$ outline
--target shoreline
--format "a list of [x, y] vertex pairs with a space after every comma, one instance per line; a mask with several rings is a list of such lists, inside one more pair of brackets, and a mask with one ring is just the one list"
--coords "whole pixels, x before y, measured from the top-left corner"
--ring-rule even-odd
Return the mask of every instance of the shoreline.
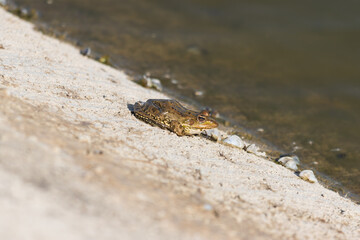
[[[45, 238], [60, 239], [73, 236], [68, 239], [84, 239], [90, 236], [108, 240], [116, 236], [123, 239], [137, 239], [147, 235], [151, 239], [239, 239], [300, 238], [322, 239], [326, 237], [353, 239], [360, 239], [360, 207], [351, 201], [320, 185], [303, 181], [290, 171], [281, 166], [252, 154], [198, 137], [178, 137], [174, 134], [141, 122], [130, 113], [126, 105], [151, 98], [167, 98], [161, 93], [143, 88], [129, 80], [124, 73], [85, 57], [74, 47], [35, 31], [32, 24], [23, 21], [0, 8], [0, 22], [6, 23], [0, 27], [0, 43], [3, 47], [0, 51], [0, 119], [0, 176], [3, 180], [1, 203], [3, 215], [0, 219], [0, 224], [6, 231], [0, 231], [0, 235], [9, 239], [20, 239], [24, 236], [36, 237], [39, 233]], [[33, 219], [34, 227], [26, 225]], [[50, 225], [48, 232], [41, 228]], [[17, 220], [21, 224], [14, 225]]]

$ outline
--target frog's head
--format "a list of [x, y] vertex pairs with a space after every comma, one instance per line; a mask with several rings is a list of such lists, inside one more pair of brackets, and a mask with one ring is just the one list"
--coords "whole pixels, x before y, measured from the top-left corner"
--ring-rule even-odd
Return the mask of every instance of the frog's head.
[[206, 129], [210, 129], [218, 127], [218, 123], [212, 118], [207, 110], [202, 110], [201, 112], [192, 114], [191, 117], [188, 118], [182, 123], [181, 124], [184, 128], [186, 135], [197, 134], [201, 133], [202, 131]]

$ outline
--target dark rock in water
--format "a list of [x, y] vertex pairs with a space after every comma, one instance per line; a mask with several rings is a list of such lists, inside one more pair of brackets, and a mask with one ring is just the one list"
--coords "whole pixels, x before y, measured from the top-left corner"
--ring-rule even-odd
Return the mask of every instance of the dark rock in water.
[[336, 156], [337, 158], [342, 159], [346, 157], [348, 155], [345, 153], [340, 153], [336, 154]]
[[80, 49], [80, 53], [85, 56], [89, 56], [91, 53], [91, 48], [86, 48], [81, 50]]

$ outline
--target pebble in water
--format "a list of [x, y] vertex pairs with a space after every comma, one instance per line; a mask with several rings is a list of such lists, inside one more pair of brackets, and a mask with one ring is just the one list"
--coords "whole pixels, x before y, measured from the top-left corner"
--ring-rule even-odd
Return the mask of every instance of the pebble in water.
[[174, 79], [171, 79], [171, 83], [175, 85], [179, 83], [178, 80]]
[[263, 131], [264, 133], [264, 129], [262, 128], [258, 128], [257, 131], [262, 133]]
[[84, 56], [89, 56], [91, 53], [91, 48], [86, 48], [81, 50], [80, 49], [80, 53]]
[[281, 155], [276, 161], [287, 168], [293, 170], [293, 171], [297, 171], [298, 169], [297, 165], [301, 164], [299, 159], [296, 155], [292, 154], [284, 154], [286, 155]]
[[194, 93], [195, 96], [200, 97], [204, 96], [204, 91], [198, 90], [197, 89]]
[[153, 87], [154, 88], [159, 91], [162, 91], [163, 89], [161, 82], [159, 79], [151, 79]]
[[225, 143], [238, 147], [243, 149], [245, 147], [245, 143], [244, 142], [239, 136], [235, 135], [232, 135], [228, 137], [224, 140], [222, 141]]
[[144, 87], [149, 88], [153, 88], [159, 91], [162, 91], [163, 89], [162, 85], [160, 80], [155, 78], [151, 78], [145, 75], [139, 80], [139, 84], [143, 86]]
[[301, 171], [299, 175], [302, 179], [311, 183], [317, 183], [318, 181], [315, 176], [312, 170], [304, 170], [302, 171]]

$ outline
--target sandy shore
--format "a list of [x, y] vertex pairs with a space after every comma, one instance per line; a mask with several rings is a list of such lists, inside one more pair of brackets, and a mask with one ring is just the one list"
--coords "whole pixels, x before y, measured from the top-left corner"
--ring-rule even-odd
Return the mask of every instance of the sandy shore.
[[210, 141], [200, 137], [179, 137], [172, 133], [139, 121], [129, 112], [128, 105], [140, 100], [168, 97], [158, 92], [143, 88], [129, 80], [125, 74], [79, 54], [79, 50], [67, 44], [34, 31], [32, 25], [0, 9], [0, 222], [0, 239], [228, 239], [360, 239], [360, 206], [317, 184], [306, 183], [290, 171], [279, 165], [241, 150]]

